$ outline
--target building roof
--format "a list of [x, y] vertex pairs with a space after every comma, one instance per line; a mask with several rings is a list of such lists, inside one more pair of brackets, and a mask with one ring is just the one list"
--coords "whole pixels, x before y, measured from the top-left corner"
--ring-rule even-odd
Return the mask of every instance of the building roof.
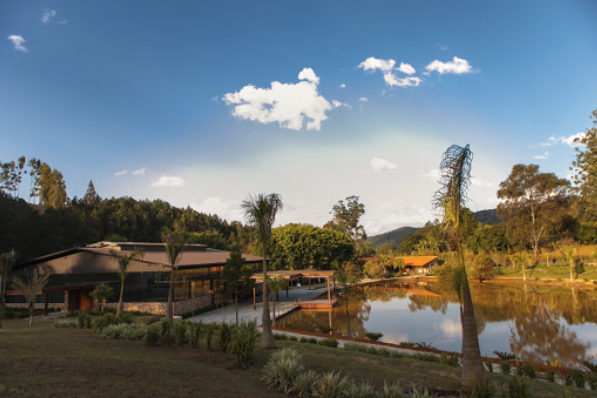
[[[325, 270], [323, 271], [307, 269], [301, 269], [297, 270], [275, 270], [267, 272], [267, 276], [271, 278], [276, 275], [278, 275], [285, 279], [290, 280], [294, 280], [300, 278], [329, 278], [334, 277], [336, 272], [332, 270]], [[252, 278], [258, 281], [262, 281], [263, 277], [263, 273], [257, 273], [252, 276]]]
[[[427, 266], [438, 259], [438, 256], [402, 256], [400, 257], [391, 257], [392, 260], [399, 258], [403, 259], [405, 266], [418, 267], [423, 267]], [[378, 262], [380, 258], [376, 257], [368, 257], [359, 259], [368, 262]]]

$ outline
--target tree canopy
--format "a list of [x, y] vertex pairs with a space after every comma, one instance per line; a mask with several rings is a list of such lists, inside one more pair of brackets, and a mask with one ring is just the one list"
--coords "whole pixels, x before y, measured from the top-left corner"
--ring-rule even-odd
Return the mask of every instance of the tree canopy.
[[361, 216], [365, 214], [365, 205], [359, 202], [359, 196], [348, 196], [345, 200], [341, 200], [333, 206], [331, 213], [333, 217], [324, 227], [340, 231], [349, 237], [353, 243], [365, 239], [366, 235], [364, 227], [359, 222]]

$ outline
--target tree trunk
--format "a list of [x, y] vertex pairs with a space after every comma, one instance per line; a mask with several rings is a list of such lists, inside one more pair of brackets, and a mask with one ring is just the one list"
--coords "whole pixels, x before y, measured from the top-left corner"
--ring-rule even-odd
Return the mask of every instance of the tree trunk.
[[272, 298], [273, 298], [273, 312], [272, 327], [276, 328], [276, 295], [274, 294]]
[[118, 316], [121, 314], [123, 306], [123, 302], [124, 286], [124, 281], [125, 280], [121, 279], [121, 284], [120, 295], [118, 304], [117, 309], [116, 316]]
[[167, 317], [171, 325], [173, 322], [173, 300], [174, 278], [174, 268], [172, 265], [170, 276], [170, 282], [168, 298], [166, 312], [167, 310]]
[[349, 298], [348, 291], [346, 291], [346, 315], [347, 333], [347, 337], [351, 337], [350, 321], [349, 310]]
[[1, 320], [5, 313], [6, 309], [6, 305], [4, 302], [4, 297], [0, 297], [0, 329], [2, 329], [2, 325]]
[[34, 307], [33, 301], [32, 300], [29, 304], [29, 326], [31, 327], [33, 323], [33, 319]]
[[238, 313], [238, 290], [235, 284], [235, 312], [236, 322], [237, 326], [239, 324]]
[[526, 268], [524, 264], [522, 265], [523, 275], [523, 281], [526, 281]]
[[267, 285], [267, 264], [265, 246], [263, 252], [263, 303], [262, 326], [262, 334], [260, 347], [264, 349], [272, 349], [276, 348], [276, 345], [271, 328], [271, 324], [269, 306], [269, 301]]
[[572, 267], [573, 263], [569, 263], [570, 280], [571, 284], [572, 283], [574, 282], [573, 271]]
[[484, 381], [485, 371], [481, 359], [477, 329], [470, 291], [468, 284], [462, 290], [462, 296], [463, 304], [461, 312], [462, 336], [463, 336], [462, 345], [463, 365], [461, 375], [461, 387], [464, 392], [471, 392], [477, 383], [481, 383]]

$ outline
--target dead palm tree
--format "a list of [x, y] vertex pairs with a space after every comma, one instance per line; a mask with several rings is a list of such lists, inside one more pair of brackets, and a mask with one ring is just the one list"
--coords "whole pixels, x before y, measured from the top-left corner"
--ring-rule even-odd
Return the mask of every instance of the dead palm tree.
[[174, 292], [174, 284], [176, 264], [178, 263], [183, 250], [186, 245], [187, 235], [184, 231], [175, 231], [173, 232], [168, 232], [163, 234], [163, 239], [169, 264], [170, 264], [170, 280], [168, 297], [167, 308], [166, 307], [167, 317], [172, 327], [174, 312], [173, 306]]
[[13, 288], [25, 297], [27, 303], [29, 308], [29, 326], [32, 326], [33, 322], [34, 304], [38, 295], [41, 294], [49, 279], [49, 274], [39, 275], [38, 270], [34, 268], [31, 278], [26, 270], [26, 282], [17, 277], [13, 277]]
[[8, 278], [11, 272], [12, 267], [16, 261], [17, 255], [16, 251], [14, 249], [8, 252], [0, 254], [0, 329], [2, 328], [1, 319], [4, 315], [6, 308], [5, 296], [6, 290], [6, 286]]
[[461, 240], [461, 228], [460, 217], [466, 206], [468, 185], [470, 181], [473, 155], [468, 144], [465, 148], [453, 144], [444, 154], [440, 165], [441, 175], [440, 180], [441, 188], [436, 192], [434, 201], [435, 207], [443, 210], [443, 223], [448, 239], [457, 251], [459, 266], [455, 276], [455, 287], [460, 297], [460, 311], [462, 330], [462, 343], [463, 365], [461, 376], [461, 387], [463, 391], [468, 392], [472, 391], [476, 384], [483, 382], [485, 373], [481, 358], [476, 323], [470, 290], [466, 273], [465, 263]]
[[276, 347], [275, 341], [271, 329], [271, 321], [269, 307], [269, 299], [267, 291], [267, 258], [269, 247], [271, 240], [271, 230], [274, 223], [277, 212], [283, 208], [282, 200], [280, 195], [274, 193], [270, 194], [258, 194], [254, 196], [250, 196], [242, 202], [241, 207], [244, 213], [245, 218], [248, 224], [256, 228], [258, 240], [261, 244], [263, 260], [263, 306], [261, 347], [267, 349]]
[[120, 315], [123, 310], [123, 304], [124, 286], [127, 274], [128, 267], [131, 261], [136, 260], [142, 259], [144, 256], [144, 251], [140, 248], [134, 248], [134, 250], [127, 254], [123, 255], [118, 251], [114, 250], [110, 250], [110, 255], [118, 264], [119, 268], [119, 272], [121, 280], [120, 295], [118, 304], [117, 309], [117, 316]]

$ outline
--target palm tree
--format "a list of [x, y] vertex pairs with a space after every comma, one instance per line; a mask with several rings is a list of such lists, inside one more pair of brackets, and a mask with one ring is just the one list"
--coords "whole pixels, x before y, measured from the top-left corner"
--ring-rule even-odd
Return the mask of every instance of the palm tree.
[[106, 283], [100, 283], [102, 284], [95, 285], [95, 289], [91, 292], [90, 296], [95, 299], [98, 303], [100, 308], [100, 312], [103, 316], [103, 312], [107, 299], [111, 297], [113, 293], [113, 289]]
[[250, 196], [242, 202], [241, 207], [244, 213], [245, 218], [248, 223], [256, 228], [258, 241], [261, 243], [263, 260], [263, 307], [261, 347], [265, 349], [275, 348], [276, 346], [271, 329], [271, 322], [269, 308], [269, 299], [267, 291], [267, 258], [269, 247], [271, 240], [271, 230], [274, 223], [277, 212], [283, 208], [282, 199], [280, 195], [274, 193], [266, 195], [262, 193], [254, 196]]
[[277, 296], [280, 290], [285, 290], [288, 285], [288, 281], [279, 275], [274, 275], [273, 278], [267, 278], [267, 285], [272, 294], [273, 303], [273, 307], [274, 317], [272, 323], [274, 328], [276, 326], [276, 306]]
[[17, 277], [13, 277], [13, 288], [19, 292], [20, 294], [24, 296], [29, 306], [29, 326], [32, 326], [33, 322], [34, 304], [37, 297], [43, 290], [47, 283], [49, 278], [49, 274], [39, 275], [37, 269], [33, 269], [32, 276], [30, 279], [28, 272], [26, 270], [26, 282]]
[[114, 250], [110, 250], [110, 254], [113, 260], [117, 262], [119, 267], [119, 272], [121, 280], [120, 295], [118, 304], [117, 309], [117, 316], [120, 315], [123, 309], [123, 305], [124, 285], [127, 274], [127, 270], [129, 265], [131, 261], [136, 260], [142, 259], [144, 256], [144, 251], [140, 248], [133, 248], [135, 249], [126, 255], [121, 255], [118, 251]]
[[5, 298], [6, 288], [6, 284], [9, 276], [11, 272], [12, 267], [16, 261], [17, 255], [16, 251], [14, 249], [6, 253], [2, 253], [0, 256], [0, 329], [2, 328], [1, 319], [5, 312], [6, 308]]
[[449, 239], [457, 251], [459, 267], [455, 277], [455, 284], [460, 300], [460, 310], [462, 330], [462, 343], [463, 365], [461, 376], [461, 387], [463, 391], [468, 392], [472, 391], [476, 384], [483, 382], [485, 373], [481, 358], [476, 323], [470, 290], [466, 273], [465, 262], [461, 242], [461, 227], [460, 218], [462, 213], [466, 208], [467, 190], [470, 180], [473, 155], [469, 145], [463, 148], [453, 144], [444, 154], [440, 164], [441, 176], [441, 188], [436, 192], [434, 201], [435, 207], [443, 210], [443, 223]]
[[173, 306], [174, 284], [175, 273], [176, 265], [179, 260], [183, 250], [186, 245], [187, 235], [184, 231], [175, 231], [173, 232], [163, 234], [163, 239], [169, 264], [171, 268], [170, 273], [170, 281], [167, 308], [167, 317], [171, 326], [173, 322]]

